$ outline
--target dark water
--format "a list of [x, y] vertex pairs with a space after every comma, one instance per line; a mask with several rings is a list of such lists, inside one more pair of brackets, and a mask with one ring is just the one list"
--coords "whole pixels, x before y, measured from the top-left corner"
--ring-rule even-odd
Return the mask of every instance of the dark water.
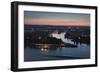
[[[56, 48], [52, 48], [46, 49], [41, 48], [41, 49], [30, 47], [29, 46], [25, 47], [24, 52], [24, 61], [27, 61], [25, 62], [30, 61], [43, 61], [47, 60], [45, 61], [50, 60], [62, 60], [67, 59], [65, 60], [78, 59], [86, 59], [90, 58], [90, 45], [88, 45], [83, 43], [79, 44], [81, 43], [77, 43], [77, 47], [64, 47], [58, 48], [60, 47]], [[63, 33], [59, 35], [56, 35], [58, 34], [52, 35], [57, 38], [61, 38], [64, 43], [64, 40], [66, 44], [67, 43], [76, 44], [72, 41], [70, 40], [72, 39], [62, 38], [64, 37], [64, 33]]]

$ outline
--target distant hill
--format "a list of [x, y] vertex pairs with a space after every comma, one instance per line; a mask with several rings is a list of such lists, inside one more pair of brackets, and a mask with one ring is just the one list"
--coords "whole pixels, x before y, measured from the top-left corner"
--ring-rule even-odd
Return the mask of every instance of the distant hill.
[[31, 25], [25, 24], [24, 27], [25, 30], [28, 30], [26, 29], [31, 30], [31, 29], [38, 30], [62, 30], [75, 29], [80, 29], [84, 28], [84, 30], [90, 29], [90, 27], [88, 26], [57, 26], [45, 25]]

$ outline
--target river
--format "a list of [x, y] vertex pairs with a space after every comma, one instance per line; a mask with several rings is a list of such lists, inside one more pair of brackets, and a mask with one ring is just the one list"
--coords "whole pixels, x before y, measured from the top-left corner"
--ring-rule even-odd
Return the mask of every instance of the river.
[[[27, 46], [27, 47], [24, 48], [24, 60], [25, 62], [32, 61], [40, 61], [55, 60], [65, 60], [66, 58], [66, 60], [81, 59], [89, 59], [90, 57], [90, 45], [88, 45], [83, 43], [79, 44], [81, 43], [77, 43], [77, 47], [63, 47], [59, 48], [58, 46], [58, 48], [54, 48], [44, 49], [43, 48], [39, 49], [32, 47]], [[72, 40], [64, 37], [65, 33], [64, 32], [59, 34], [57, 33], [52, 33], [52, 35], [50, 36], [61, 39], [63, 42], [67, 43], [76, 44], [72, 41], [70, 41]]]

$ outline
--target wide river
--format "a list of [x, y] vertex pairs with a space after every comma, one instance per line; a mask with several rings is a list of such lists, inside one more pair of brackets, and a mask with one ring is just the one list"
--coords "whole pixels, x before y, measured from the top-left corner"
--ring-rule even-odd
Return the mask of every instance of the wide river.
[[[82, 43], [81, 44], [79, 43], [78, 42], [77, 47], [67, 47], [55, 48], [45, 49], [41, 48], [41, 49], [34, 48], [27, 46], [29, 47], [24, 48], [24, 60], [25, 62], [32, 61], [44, 61], [47, 60], [45, 61], [50, 60], [62, 60], [67, 59], [65, 60], [78, 59], [86, 59], [90, 58], [90, 45], [89, 45]], [[72, 41], [71, 40], [71, 39], [64, 38], [65, 33], [57, 34], [53, 33], [52, 36], [56, 38], [60, 38], [63, 42], [67, 43], [76, 44]]]

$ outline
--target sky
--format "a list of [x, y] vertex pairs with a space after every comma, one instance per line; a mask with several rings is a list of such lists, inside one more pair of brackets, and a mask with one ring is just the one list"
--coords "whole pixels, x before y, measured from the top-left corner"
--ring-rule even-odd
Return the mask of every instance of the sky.
[[45, 25], [60, 26], [89, 26], [90, 24], [90, 14], [75, 13], [69, 13], [55, 12], [46, 12], [32, 11], [24, 11], [24, 24], [27, 25], [25, 24], [30, 25]]

